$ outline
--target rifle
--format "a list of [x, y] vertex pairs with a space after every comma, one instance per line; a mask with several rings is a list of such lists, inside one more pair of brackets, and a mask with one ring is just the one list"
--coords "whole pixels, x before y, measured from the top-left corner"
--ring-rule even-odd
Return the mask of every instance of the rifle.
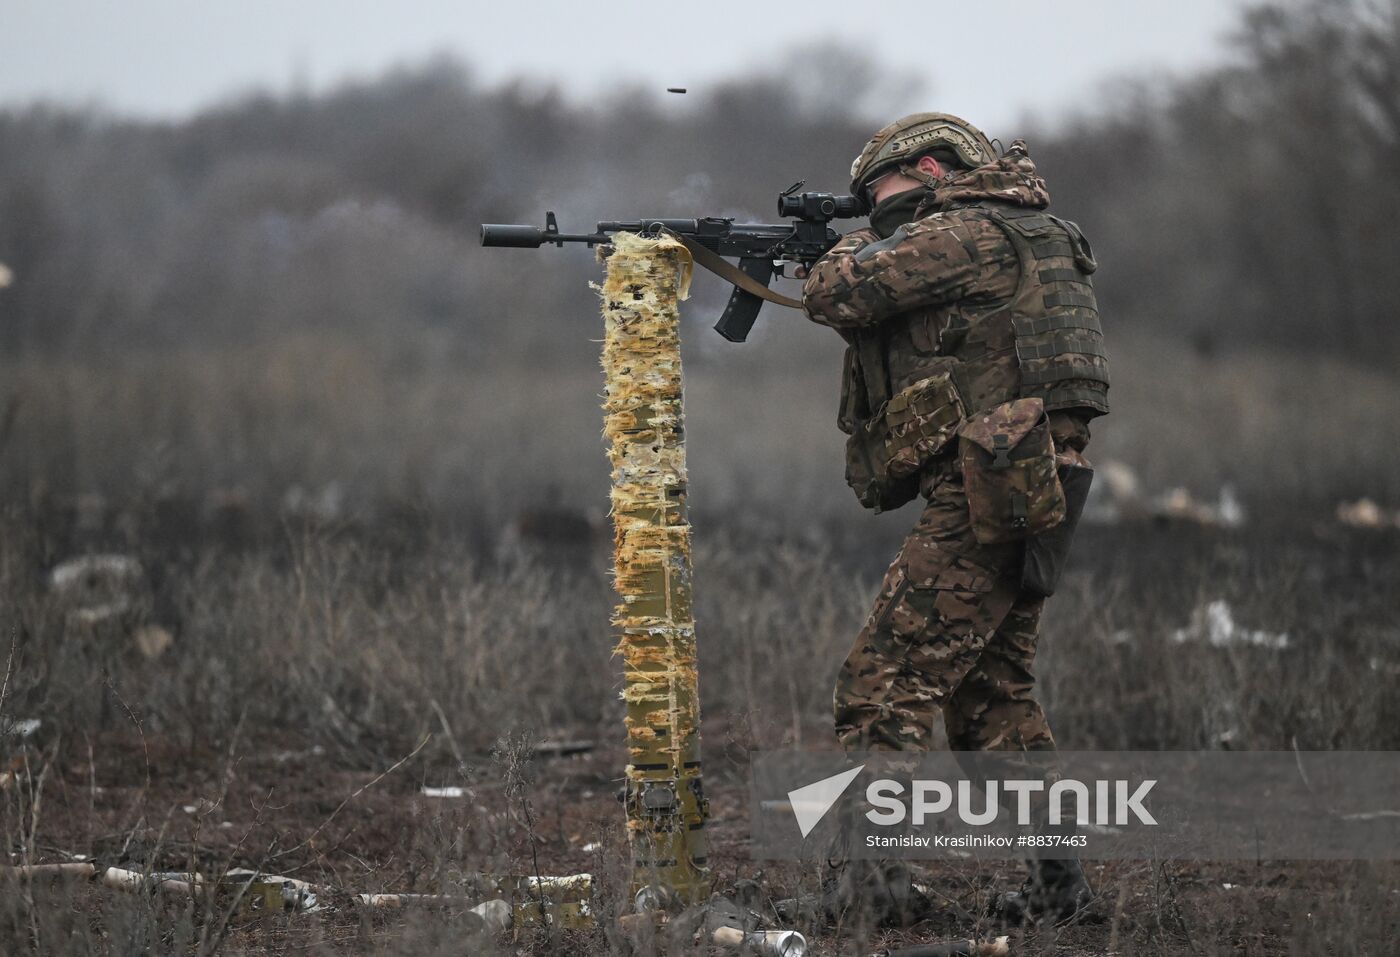
[[[598, 222], [593, 234], [561, 234], [553, 211], [547, 213], [545, 227], [483, 223], [481, 227], [481, 245], [489, 247], [537, 248], [550, 242], [561, 248], [567, 243], [606, 244], [610, 233], [623, 231], [654, 235], [669, 234], [685, 244], [697, 263], [730, 282], [735, 287], [715, 328], [729, 342], [745, 342], [764, 300], [801, 309], [801, 301], [771, 291], [767, 286], [784, 261], [810, 266], [842, 237], [829, 224], [832, 219], [856, 217], [865, 211], [856, 197], [820, 192], [796, 192], [806, 184], [802, 180], [778, 195], [778, 214], [793, 221], [780, 224], [735, 223], [732, 218], [654, 219]], [[738, 267], [728, 262], [725, 257], [738, 257]]]

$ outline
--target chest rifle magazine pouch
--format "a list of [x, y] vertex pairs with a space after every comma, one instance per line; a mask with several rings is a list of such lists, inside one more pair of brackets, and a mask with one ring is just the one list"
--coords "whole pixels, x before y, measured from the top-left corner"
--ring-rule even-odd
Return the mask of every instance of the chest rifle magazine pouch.
[[970, 417], [959, 430], [961, 462], [972, 530], [977, 541], [985, 545], [1021, 541], [1050, 530], [1064, 521], [1067, 509], [1065, 492], [1058, 474], [1052, 437], [1043, 401], [1036, 396], [1004, 403]]
[[1088, 496], [1094, 473], [1092, 468], [1075, 464], [1059, 465], [1058, 473], [1066, 501], [1066, 512], [1063, 521], [1048, 530], [1032, 536], [1027, 540], [1022, 573], [1022, 590], [1036, 597], [1049, 597], [1054, 594], [1066, 563], [1076, 528]]
[[846, 442], [846, 480], [863, 506], [881, 512], [898, 508], [914, 499], [918, 495], [919, 483], [917, 474], [900, 477], [891, 476], [886, 456], [883, 421], [880, 415], [870, 420], [856, 425]]
[[902, 478], [918, 474], [954, 437], [964, 418], [964, 406], [951, 372], [941, 372], [916, 382], [893, 396], [885, 407], [883, 418], [885, 451], [888, 471], [892, 478]]

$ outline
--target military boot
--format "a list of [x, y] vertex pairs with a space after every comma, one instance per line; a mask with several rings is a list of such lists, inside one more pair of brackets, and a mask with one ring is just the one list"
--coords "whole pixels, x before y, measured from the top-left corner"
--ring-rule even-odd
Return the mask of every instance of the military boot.
[[1006, 893], [992, 902], [992, 913], [1008, 924], [1022, 924], [1036, 922], [1058, 925], [1079, 918], [1095, 897], [1078, 858], [1044, 859], [1028, 861], [1029, 874], [1019, 891]]
[[834, 923], [872, 928], [909, 926], [927, 916], [931, 905], [926, 896], [914, 886], [911, 870], [904, 862], [895, 860], [849, 860], [827, 862], [822, 881], [821, 909], [828, 920]]
[[923, 918], [929, 907], [926, 897], [914, 887], [911, 871], [903, 861], [885, 859], [875, 860], [859, 859], [853, 854], [859, 831], [859, 809], [853, 804], [839, 810], [840, 826], [827, 849], [821, 884], [820, 911], [833, 923], [870, 929], [906, 926]]

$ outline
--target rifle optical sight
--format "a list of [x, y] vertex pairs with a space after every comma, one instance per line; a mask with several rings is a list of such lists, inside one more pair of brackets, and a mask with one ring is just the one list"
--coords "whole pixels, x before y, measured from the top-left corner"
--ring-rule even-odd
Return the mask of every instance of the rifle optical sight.
[[778, 215], [785, 217], [797, 217], [810, 221], [823, 222], [838, 218], [849, 218], [861, 215], [862, 211], [860, 202], [852, 195], [836, 194], [821, 192], [804, 192], [797, 194], [786, 193], [779, 196], [778, 205]]

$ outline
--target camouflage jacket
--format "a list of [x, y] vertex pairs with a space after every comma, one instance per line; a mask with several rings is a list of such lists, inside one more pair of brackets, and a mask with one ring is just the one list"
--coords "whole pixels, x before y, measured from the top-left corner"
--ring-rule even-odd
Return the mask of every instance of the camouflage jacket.
[[[811, 320], [836, 329], [847, 342], [840, 426], [848, 435], [872, 417], [889, 397], [958, 359], [964, 404], [969, 415], [1026, 395], [1041, 395], [1051, 416], [1060, 440], [1094, 415], [1106, 413], [1107, 370], [1089, 274], [1096, 268], [1087, 242], [1076, 226], [1048, 215], [1049, 192], [1020, 140], [1000, 160], [950, 179], [916, 210], [913, 220], [883, 240], [869, 227], [848, 234], [812, 267], [804, 285], [803, 304]], [[1086, 428], [1074, 445], [1088, 441]]]

